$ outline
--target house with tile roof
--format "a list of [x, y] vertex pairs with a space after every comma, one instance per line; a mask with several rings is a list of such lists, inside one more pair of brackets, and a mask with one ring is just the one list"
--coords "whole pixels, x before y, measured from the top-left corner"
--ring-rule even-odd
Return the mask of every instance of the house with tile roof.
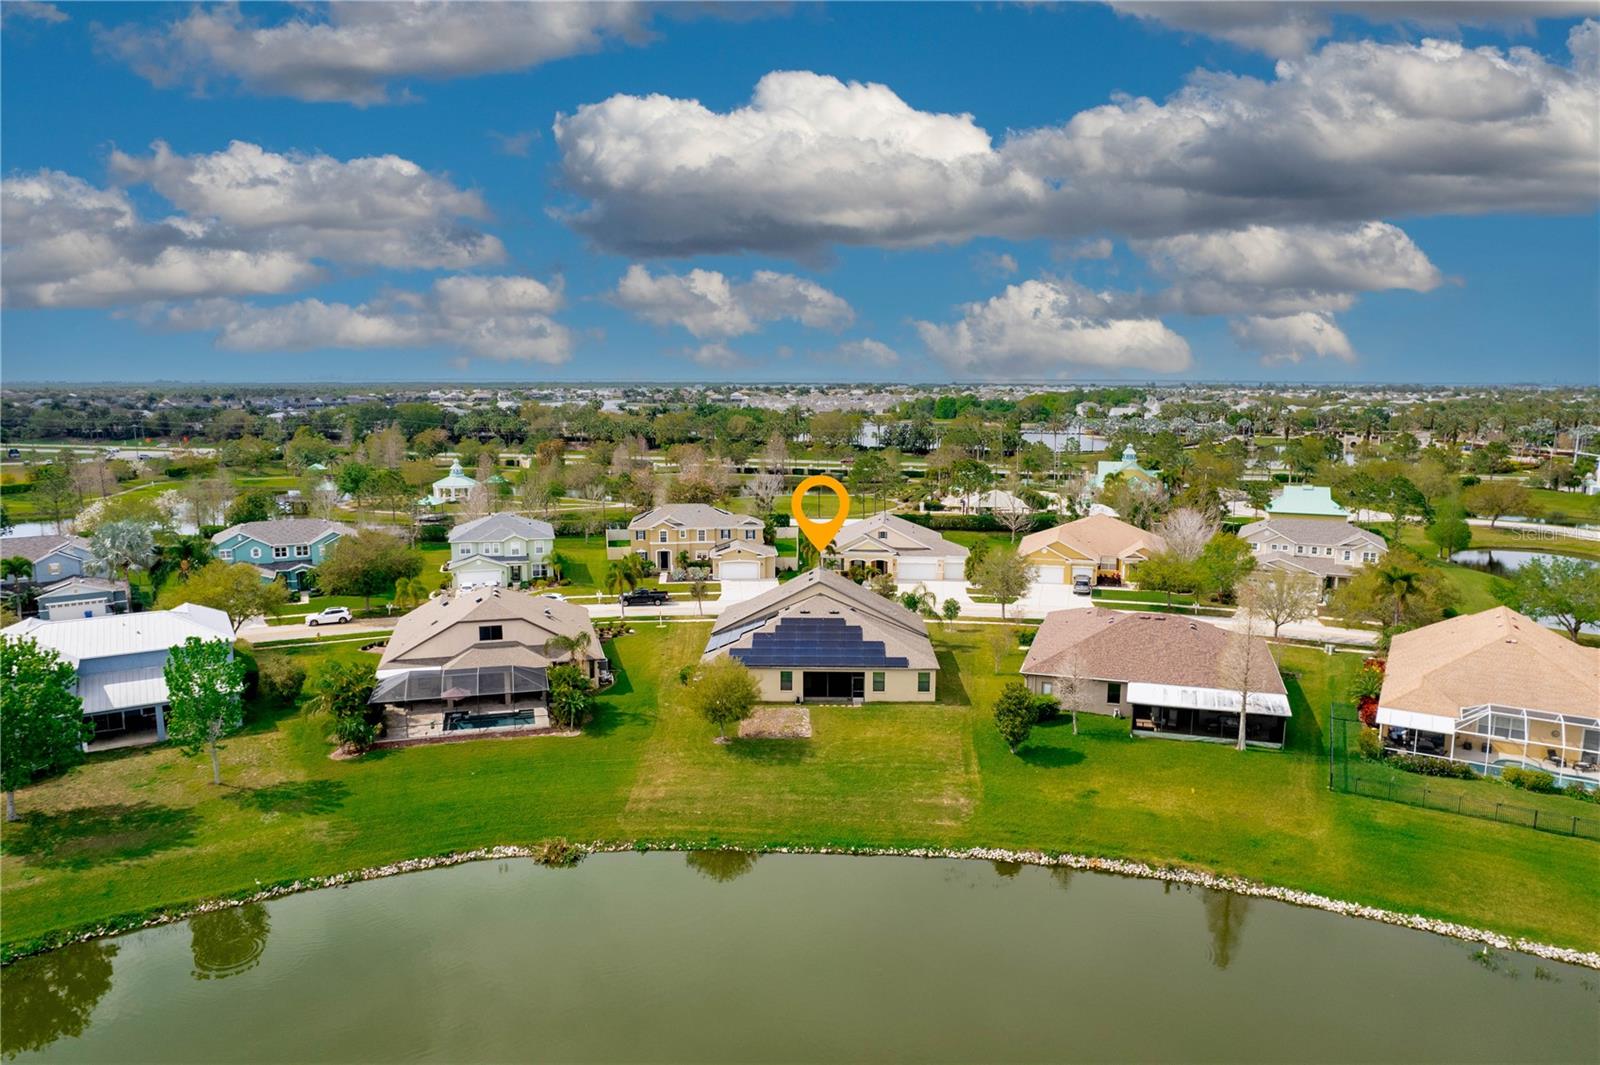
[[825, 554], [829, 563], [846, 569], [860, 565], [874, 572], [887, 573], [902, 582], [941, 581], [960, 581], [965, 579], [964, 569], [969, 552], [966, 547], [951, 542], [934, 530], [888, 512], [867, 518], [845, 522]]
[[196, 604], [183, 604], [169, 610], [65, 619], [29, 618], [0, 631], [0, 639], [26, 638], [56, 651], [76, 671], [75, 692], [82, 700], [84, 717], [95, 729], [87, 748], [91, 751], [154, 743], [166, 739], [166, 712], [170, 701], [163, 670], [170, 650], [192, 637], [207, 641], [226, 641], [231, 647], [235, 634], [225, 612]]
[[[1229, 675], [1235, 635], [1216, 625], [1175, 615], [1125, 612], [1094, 607], [1053, 612], [1045, 617], [1019, 671], [1032, 692], [1075, 700], [1079, 711], [1129, 718], [1133, 735], [1235, 742], [1241, 701], [1236, 681]], [[1281, 749], [1292, 714], [1283, 679], [1264, 640], [1253, 638], [1252, 677], [1246, 704], [1246, 741], [1252, 745]]]
[[549, 558], [554, 553], [555, 531], [549, 522], [507, 513], [495, 513], [454, 527], [449, 534], [451, 560], [446, 566], [456, 590], [482, 586], [514, 586], [524, 581], [542, 579], [549, 575]]
[[743, 663], [758, 680], [763, 702], [934, 702], [938, 661], [923, 619], [897, 602], [883, 598], [829, 569], [812, 569], [769, 591], [726, 608], [714, 624], [703, 655], [705, 662], [725, 655]]
[[1129, 579], [1135, 566], [1153, 554], [1166, 550], [1166, 542], [1160, 535], [1140, 528], [1110, 515], [1096, 514], [1024, 536], [1019, 543], [1018, 552], [1033, 570], [1035, 581], [1040, 584], [1071, 584], [1084, 577], [1091, 583], [1120, 583]]
[[1393, 636], [1377, 710], [1377, 722], [1388, 748], [1464, 763], [1487, 775], [1498, 775], [1507, 766], [1545, 770], [1564, 782], [1596, 787], [1600, 778], [1600, 649], [1584, 646], [1503, 605], [1477, 614], [1458, 616]]
[[251, 564], [258, 570], [265, 581], [283, 579], [290, 589], [298, 591], [306, 584], [305, 575], [321, 563], [338, 539], [351, 531], [349, 526], [319, 518], [284, 518], [274, 520], [242, 523], [220, 531], [212, 536], [213, 556], [222, 561]]

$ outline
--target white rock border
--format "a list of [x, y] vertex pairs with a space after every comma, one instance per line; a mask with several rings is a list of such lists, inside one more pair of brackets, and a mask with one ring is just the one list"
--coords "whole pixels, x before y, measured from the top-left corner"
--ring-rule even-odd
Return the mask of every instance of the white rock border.
[[[976, 847], [969, 849], [806, 846], [747, 847], [640, 840], [571, 844], [581, 854], [710, 850], [747, 851], [759, 854], [814, 854], [978, 860], [1061, 867], [1209, 888], [1416, 930], [1600, 971], [1600, 953], [1565, 948], [1442, 920], [1332, 898], [1314, 893], [1179, 867], [1161, 867], [1125, 859]], [[71, 944], [173, 923], [204, 913], [281, 898], [293, 894], [475, 862], [538, 857], [540, 848], [517, 845], [499, 845], [322, 876], [308, 877], [265, 888], [247, 896], [206, 900], [188, 907], [153, 914], [125, 925], [105, 924], [83, 929], [46, 947], [8, 957], [4, 964]]]

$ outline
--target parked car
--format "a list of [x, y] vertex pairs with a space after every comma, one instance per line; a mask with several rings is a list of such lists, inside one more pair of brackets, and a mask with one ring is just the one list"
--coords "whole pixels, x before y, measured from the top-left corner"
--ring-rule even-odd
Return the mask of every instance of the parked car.
[[1092, 594], [1092, 588], [1090, 579], [1087, 575], [1079, 574], [1074, 577], [1073, 584], [1073, 594], [1078, 595], [1088, 595]]
[[565, 597], [562, 593], [546, 592], [542, 593], [541, 597], [551, 599], [558, 601], [565, 601]]
[[622, 594], [619, 598], [621, 603], [628, 606], [655, 605], [661, 605], [667, 603], [671, 597], [666, 592], [658, 589], [636, 589]]
[[351, 609], [340, 605], [326, 608], [307, 617], [306, 624], [313, 627], [326, 624], [346, 624], [352, 619]]

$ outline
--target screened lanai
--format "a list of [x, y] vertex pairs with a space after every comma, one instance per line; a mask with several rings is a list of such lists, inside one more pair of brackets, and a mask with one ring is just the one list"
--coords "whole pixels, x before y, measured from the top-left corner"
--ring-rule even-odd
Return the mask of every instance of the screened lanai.
[[381, 680], [369, 700], [373, 705], [443, 702], [453, 707], [465, 701], [494, 699], [508, 705], [520, 696], [538, 695], [549, 691], [544, 668], [516, 666], [484, 666], [438, 670], [410, 670]]
[[1560, 783], [1600, 784], [1600, 710], [1595, 714], [1549, 711], [1495, 704], [1465, 707], [1455, 719], [1380, 710], [1379, 721], [1386, 726], [1385, 745], [1409, 753], [1439, 757], [1472, 765], [1487, 774], [1497, 775], [1508, 766], [1542, 770], [1555, 776]]

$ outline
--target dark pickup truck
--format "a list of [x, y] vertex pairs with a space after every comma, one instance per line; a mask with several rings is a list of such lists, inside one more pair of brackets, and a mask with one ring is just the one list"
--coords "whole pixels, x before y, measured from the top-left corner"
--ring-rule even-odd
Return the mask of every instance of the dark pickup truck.
[[621, 603], [628, 606], [637, 606], [660, 605], [667, 603], [671, 597], [666, 592], [658, 589], [635, 589], [622, 594], [619, 598]]

